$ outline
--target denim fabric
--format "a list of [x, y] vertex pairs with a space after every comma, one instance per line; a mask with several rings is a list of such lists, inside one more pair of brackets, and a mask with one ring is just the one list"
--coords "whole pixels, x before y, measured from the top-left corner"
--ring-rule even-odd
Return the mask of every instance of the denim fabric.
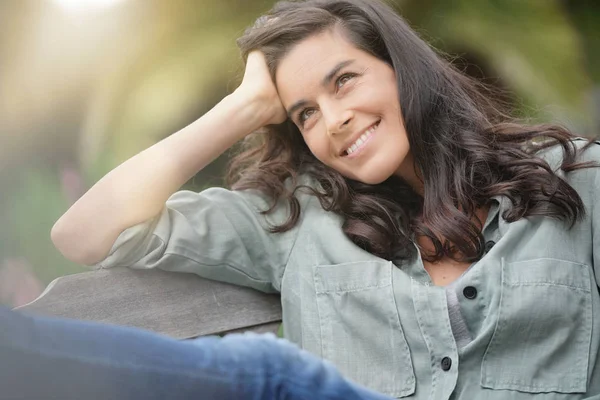
[[254, 400], [301, 399], [357, 400], [385, 400], [389, 398], [354, 384], [342, 378], [332, 365], [271, 334], [232, 334], [223, 338], [209, 337], [183, 342], [159, 336], [142, 330], [68, 320], [24, 316], [0, 307], [0, 400], [18, 399], [37, 400], [54, 399], [69, 400], [94, 399], [113, 400], [136, 399], [142, 400], [183, 399], [223, 400], [234, 399]]
[[[281, 293], [285, 337], [310, 352], [333, 362], [346, 377], [389, 396], [422, 399], [584, 399], [600, 393], [600, 296], [598, 291], [600, 256], [600, 174], [599, 168], [557, 173], [577, 191], [586, 206], [586, 215], [570, 229], [567, 224], [549, 217], [532, 217], [509, 223], [501, 217], [512, 206], [507, 198], [495, 197], [482, 232], [489, 245], [487, 253], [451, 285], [457, 299], [450, 314], [446, 288], [434, 286], [419, 257], [410, 262], [394, 263], [377, 257], [359, 248], [342, 233], [342, 217], [323, 210], [317, 199], [304, 193], [298, 195], [302, 210], [301, 221], [294, 229], [278, 235], [267, 232], [270, 225], [286, 221], [289, 211], [282, 203], [271, 216], [259, 213], [271, 204], [255, 192], [240, 192], [214, 188], [200, 193], [176, 192], [158, 217], [124, 231], [99, 267], [157, 268], [194, 273], [209, 278]], [[562, 160], [562, 149], [555, 147], [540, 154], [556, 171]], [[582, 161], [600, 161], [600, 145], [592, 145], [582, 156]], [[470, 340], [456, 342], [452, 328], [458, 319]], [[477, 297], [464, 297], [465, 287], [476, 288]]]

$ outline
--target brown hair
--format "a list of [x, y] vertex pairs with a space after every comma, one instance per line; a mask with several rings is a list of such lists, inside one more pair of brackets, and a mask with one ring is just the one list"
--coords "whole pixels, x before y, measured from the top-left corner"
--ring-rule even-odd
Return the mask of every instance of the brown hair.
[[591, 167], [592, 163], [577, 163], [578, 150], [571, 140], [573, 136], [567, 129], [554, 125], [523, 126], [511, 118], [493, 100], [489, 89], [463, 74], [437, 53], [411, 29], [407, 23], [387, 5], [377, 0], [309, 0], [297, 2], [279, 2], [237, 41], [244, 58], [253, 50], [263, 50], [273, 78], [278, 63], [292, 47], [308, 37], [330, 29], [339, 29], [352, 44], [392, 66], [396, 74], [400, 104], [415, 166], [424, 184], [423, 198], [400, 178], [393, 176], [378, 185], [369, 185], [349, 179], [318, 161], [311, 153], [295, 125], [289, 120], [280, 125], [266, 127], [247, 138], [242, 145], [242, 152], [233, 159], [228, 176], [233, 189], [258, 189], [273, 200], [272, 210], [279, 201], [287, 202], [291, 211], [289, 219], [283, 225], [272, 227], [273, 232], [289, 231], [298, 221], [301, 211], [295, 192], [304, 187], [297, 182], [300, 175], [309, 175], [317, 184], [306, 189], [318, 198], [323, 208], [344, 217], [343, 231], [354, 243], [379, 257], [400, 261], [415, 257], [412, 235], [429, 237], [435, 246], [435, 253], [423, 255], [432, 262], [446, 256], [463, 261], [475, 261], [484, 254], [484, 242], [480, 227], [471, 221], [475, 211], [488, 203], [493, 196], [506, 196], [513, 204], [501, 217], [510, 222], [529, 216], [540, 215], [558, 218], [572, 225], [585, 214], [585, 207], [576, 191], [553, 172], [548, 163], [535, 155], [538, 151], [560, 143], [563, 149], [562, 171]]

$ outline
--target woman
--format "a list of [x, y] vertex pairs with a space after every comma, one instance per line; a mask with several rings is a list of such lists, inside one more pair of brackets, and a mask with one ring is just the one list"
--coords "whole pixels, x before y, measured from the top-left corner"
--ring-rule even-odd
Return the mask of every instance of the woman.
[[[518, 399], [577, 399], [600, 394], [599, 348], [600, 344], [600, 301], [597, 269], [600, 213], [593, 208], [599, 194], [597, 161], [600, 157], [600, 146], [576, 138], [561, 126], [520, 126], [496, 106], [488, 92], [444, 61], [387, 6], [374, 0], [310, 0], [278, 4], [238, 41], [247, 63], [242, 85], [199, 120], [129, 160], [105, 176], [57, 222], [51, 234], [56, 245], [71, 260], [101, 267], [125, 266], [186, 272], [264, 290], [281, 292], [285, 337], [308, 351], [333, 362], [346, 377], [391, 397]], [[212, 188], [201, 193], [174, 192], [205, 165], [243, 138], [245, 149], [234, 161], [230, 175], [234, 190]]]

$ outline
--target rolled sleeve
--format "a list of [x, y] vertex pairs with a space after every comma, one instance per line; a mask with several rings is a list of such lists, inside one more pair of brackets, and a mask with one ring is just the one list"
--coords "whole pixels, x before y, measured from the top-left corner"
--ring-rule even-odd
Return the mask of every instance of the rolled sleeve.
[[154, 218], [127, 229], [120, 234], [106, 259], [97, 264], [98, 269], [122, 266], [139, 269], [157, 268], [170, 271], [194, 273], [203, 277], [250, 287], [267, 292], [280, 291], [281, 280], [289, 254], [294, 243], [299, 226], [285, 233], [269, 233], [268, 227], [285, 221], [288, 216], [287, 207], [277, 207], [273, 213], [266, 216], [259, 213], [268, 207], [266, 200], [256, 193], [226, 190], [221, 188], [211, 188], [199, 193], [188, 191], [177, 192], [169, 199], [161, 213]]

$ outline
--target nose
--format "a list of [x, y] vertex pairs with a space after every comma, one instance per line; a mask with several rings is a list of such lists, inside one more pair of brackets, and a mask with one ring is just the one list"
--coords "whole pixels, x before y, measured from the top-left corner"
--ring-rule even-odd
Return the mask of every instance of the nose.
[[330, 136], [338, 134], [342, 132], [348, 128], [354, 116], [354, 114], [351, 110], [347, 109], [340, 109], [329, 107], [325, 110], [321, 111], [325, 120], [327, 128], [328, 133]]

